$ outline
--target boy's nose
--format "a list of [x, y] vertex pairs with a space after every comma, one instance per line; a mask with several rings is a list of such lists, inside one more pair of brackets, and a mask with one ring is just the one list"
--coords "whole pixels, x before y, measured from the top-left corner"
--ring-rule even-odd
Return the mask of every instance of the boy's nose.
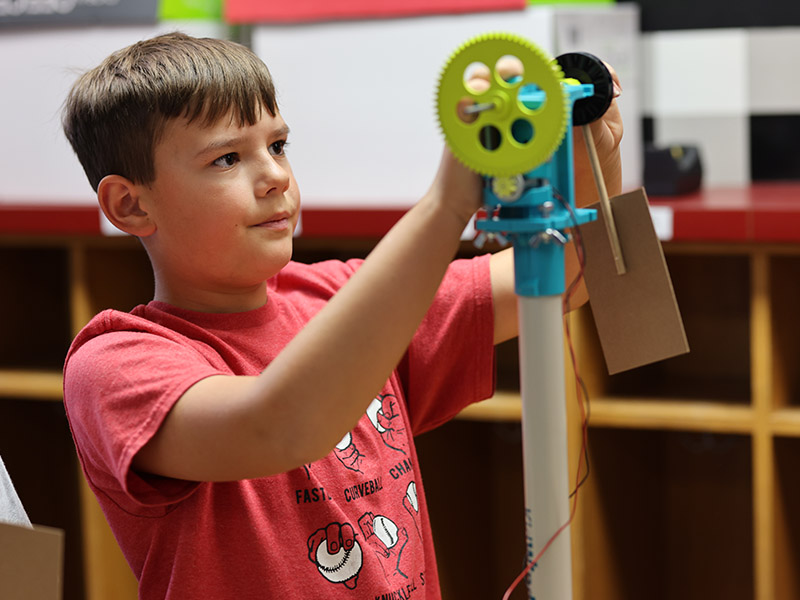
[[276, 160], [272, 155], [267, 155], [261, 162], [257, 183], [256, 192], [259, 197], [265, 196], [274, 190], [283, 193], [288, 189], [290, 182], [290, 176], [289, 169]]

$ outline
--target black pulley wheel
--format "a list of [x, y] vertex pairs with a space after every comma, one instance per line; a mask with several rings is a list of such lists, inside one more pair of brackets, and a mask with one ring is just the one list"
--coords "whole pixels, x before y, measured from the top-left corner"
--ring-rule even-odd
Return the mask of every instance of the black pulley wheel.
[[593, 55], [585, 52], [564, 53], [556, 58], [564, 73], [565, 77], [574, 79], [583, 84], [594, 84], [594, 95], [576, 101], [573, 108], [573, 126], [580, 126], [588, 124], [602, 117], [609, 108], [614, 96], [613, 78], [609, 70], [601, 60]]

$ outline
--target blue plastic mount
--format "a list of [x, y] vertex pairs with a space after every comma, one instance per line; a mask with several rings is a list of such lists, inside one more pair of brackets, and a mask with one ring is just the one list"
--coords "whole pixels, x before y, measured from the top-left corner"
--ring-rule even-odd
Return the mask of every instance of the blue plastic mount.
[[[564, 82], [562, 86], [567, 95], [570, 117], [560, 145], [549, 160], [523, 175], [525, 189], [517, 200], [499, 199], [492, 190], [493, 177], [485, 177], [484, 206], [487, 216], [476, 221], [476, 228], [481, 231], [502, 236], [513, 244], [515, 262], [515, 292], [523, 297], [559, 295], [565, 292], [564, 257], [564, 244], [569, 238], [568, 229], [597, 219], [597, 210], [575, 208], [575, 199], [571, 110], [576, 100], [594, 95], [594, 86], [590, 84], [573, 84]], [[528, 90], [522, 89], [519, 97], [526, 106], [534, 108], [543, 102], [543, 94], [533, 85]]]

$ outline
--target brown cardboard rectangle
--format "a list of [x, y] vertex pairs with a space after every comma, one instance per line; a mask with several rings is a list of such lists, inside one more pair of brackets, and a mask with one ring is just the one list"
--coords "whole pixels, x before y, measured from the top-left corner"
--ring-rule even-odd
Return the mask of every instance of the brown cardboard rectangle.
[[609, 374], [613, 374], [689, 352], [689, 347], [661, 244], [654, 229], [644, 188], [610, 199], [626, 269], [626, 274], [618, 276], [602, 213], [598, 210], [598, 220], [580, 227], [586, 252], [585, 278], [592, 311]]
[[62, 530], [35, 525], [33, 529], [0, 522], [0, 597], [4, 600], [61, 600], [62, 596], [64, 534]]

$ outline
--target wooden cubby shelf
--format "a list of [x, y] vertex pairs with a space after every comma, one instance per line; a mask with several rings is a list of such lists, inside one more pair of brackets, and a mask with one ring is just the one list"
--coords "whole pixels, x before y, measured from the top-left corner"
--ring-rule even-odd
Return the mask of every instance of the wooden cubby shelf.
[[773, 434], [777, 436], [785, 436], [800, 437], [800, 409], [796, 408], [777, 409], [771, 413], [770, 418], [769, 426]]
[[[795, 509], [800, 501], [800, 487], [794, 475], [800, 456], [800, 362], [800, 248], [796, 245], [665, 243], [665, 254], [692, 351], [688, 354], [613, 376], [607, 374], [589, 305], [569, 316], [581, 374], [588, 388], [590, 409], [589, 453], [591, 469], [572, 530], [575, 597], [584, 599], [695, 598], [787, 599], [800, 597], [800, 520]], [[459, 418], [501, 424], [521, 418], [521, 403], [514, 379], [519, 365], [506, 347], [498, 350], [499, 389], [493, 398], [464, 410]], [[571, 468], [575, 468], [580, 442], [577, 408], [569, 404]], [[567, 360], [567, 379], [573, 375]]]
[[[800, 448], [800, 244], [716, 243], [665, 243], [665, 253], [692, 351], [686, 355], [609, 377], [587, 305], [569, 316], [580, 371], [589, 393], [590, 417], [588, 440], [590, 470], [571, 529], [575, 600], [705, 598], [788, 600], [800, 597], [800, 484], [795, 475]], [[136, 585], [93, 498], [81, 478], [61, 404], [61, 366], [72, 336], [98, 311], [109, 306], [126, 310], [151, 298], [153, 281], [144, 251], [135, 240], [87, 235], [40, 236], [0, 235], [0, 272], [6, 293], [1, 296], [3, 346], [0, 350], [0, 450], [34, 522], [65, 528], [70, 546], [65, 565], [65, 600], [135, 599]], [[498, 390], [493, 398], [466, 409], [456, 420], [419, 438], [419, 455], [426, 481], [445, 598], [499, 598], [521, 568], [524, 555], [524, 529], [518, 356], [515, 341], [498, 347]], [[302, 239], [297, 240], [296, 259], [305, 261], [366, 255], [375, 240]], [[581, 440], [574, 381], [568, 381], [570, 469], [577, 469]], [[32, 456], [29, 441], [47, 439]], [[467, 580], [464, 571], [482, 574]], [[466, 243], [462, 255], [475, 254]]]
[[62, 384], [63, 378], [60, 370], [6, 369], [0, 369], [0, 397], [23, 398], [34, 400], [45, 400], [61, 402], [63, 394]]
[[774, 574], [776, 583], [775, 600], [788, 600], [800, 597], [800, 571], [797, 567], [798, 561], [798, 547], [800, 547], [800, 513], [797, 509], [800, 504], [800, 481], [797, 477], [797, 465], [800, 458], [800, 441], [795, 437], [776, 437], [775, 442], [775, 524], [774, 551], [775, 563]]
[[598, 428], [590, 432], [591, 475], [583, 492], [583, 547], [585, 571], [585, 597], [599, 600], [648, 598], [656, 600], [724, 598], [739, 599], [752, 598], [754, 593], [752, 468], [751, 463], [751, 442], [748, 436], [691, 432]]

